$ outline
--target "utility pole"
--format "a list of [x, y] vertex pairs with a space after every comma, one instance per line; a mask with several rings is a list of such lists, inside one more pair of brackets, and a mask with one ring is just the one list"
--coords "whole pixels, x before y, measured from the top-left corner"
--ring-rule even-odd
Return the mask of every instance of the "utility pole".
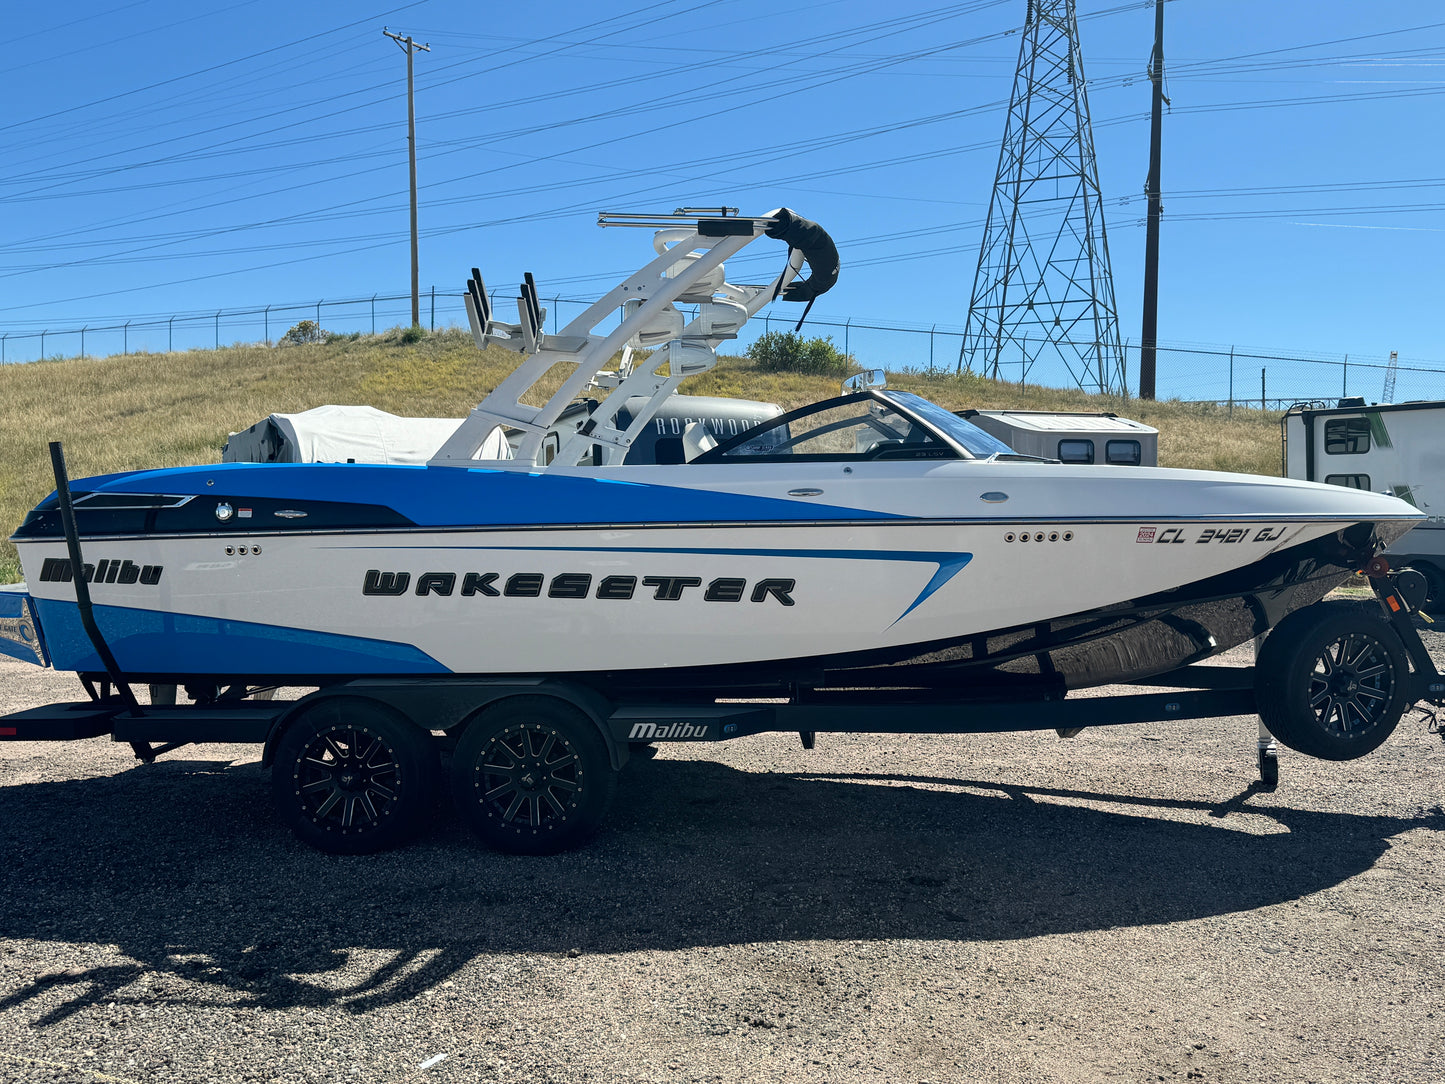
[[1163, 48], [1164, 0], [1156, 0], [1155, 21], [1155, 39], [1149, 71], [1152, 88], [1150, 159], [1148, 178], [1146, 182], [1147, 210], [1145, 268], [1139, 392], [1141, 399], [1152, 400], [1156, 398], [1156, 363], [1158, 296], [1159, 229], [1162, 212], [1161, 189], [1161, 158], [1162, 112], [1166, 99], [1163, 92], [1164, 60]]
[[384, 27], [382, 32], [397, 43], [407, 55], [408, 131], [410, 187], [411, 290], [412, 308], [412, 327], [420, 327], [418, 235], [414, 91], [414, 54], [415, 50], [430, 51], [429, 44], [416, 44], [410, 35], [404, 36], [393, 33]]

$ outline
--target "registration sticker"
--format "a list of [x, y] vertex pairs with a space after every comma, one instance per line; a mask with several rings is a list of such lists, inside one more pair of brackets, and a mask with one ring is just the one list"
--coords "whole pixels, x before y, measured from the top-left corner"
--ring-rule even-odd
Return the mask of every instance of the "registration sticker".
[[1139, 529], [1136, 541], [1138, 543], [1152, 543], [1155, 541], [1156, 531], [1156, 527], [1144, 527]]

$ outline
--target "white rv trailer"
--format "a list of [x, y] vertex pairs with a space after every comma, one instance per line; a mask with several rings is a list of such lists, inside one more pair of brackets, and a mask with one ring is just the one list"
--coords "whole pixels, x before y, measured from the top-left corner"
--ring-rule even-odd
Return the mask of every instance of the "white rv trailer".
[[962, 417], [1007, 444], [1018, 453], [1070, 463], [1128, 466], [1158, 466], [1158, 432], [1155, 428], [1106, 412], [1062, 412], [1019, 410], [970, 410], [956, 412]]
[[1428, 601], [1438, 606], [1445, 598], [1445, 401], [1425, 401], [1367, 406], [1363, 399], [1342, 399], [1332, 408], [1319, 403], [1295, 404], [1282, 419], [1283, 465], [1287, 477], [1393, 494], [1418, 508], [1429, 517], [1386, 551], [1393, 566], [1411, 566], [1428, 577]]

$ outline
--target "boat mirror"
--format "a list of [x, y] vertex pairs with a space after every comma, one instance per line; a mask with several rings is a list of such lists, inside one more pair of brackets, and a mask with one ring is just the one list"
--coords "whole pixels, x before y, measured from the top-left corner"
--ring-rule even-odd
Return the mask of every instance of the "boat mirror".
[[865, 390], [886, 385], [886, 374], [884, 370], [877, 369], [857, 374], [844, 380], [842, 387], [845, 393]]

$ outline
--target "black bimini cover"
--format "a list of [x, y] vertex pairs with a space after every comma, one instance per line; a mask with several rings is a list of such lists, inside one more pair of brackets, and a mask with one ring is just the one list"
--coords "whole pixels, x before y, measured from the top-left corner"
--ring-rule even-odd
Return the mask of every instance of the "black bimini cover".
[[824, 229], [815, 222], [802, 218], [788, 208], [782, 208], [777, 213], [772, 224], [764, 230], [768, 237], [786, 242], [791, 249], [800, 249], [811, 271], [808, 278], [795, 280], [788, 285], [780, 297], [785, 301], [810, 302], [830, 290], [837, 282], [840, 262], [836, 245]]

